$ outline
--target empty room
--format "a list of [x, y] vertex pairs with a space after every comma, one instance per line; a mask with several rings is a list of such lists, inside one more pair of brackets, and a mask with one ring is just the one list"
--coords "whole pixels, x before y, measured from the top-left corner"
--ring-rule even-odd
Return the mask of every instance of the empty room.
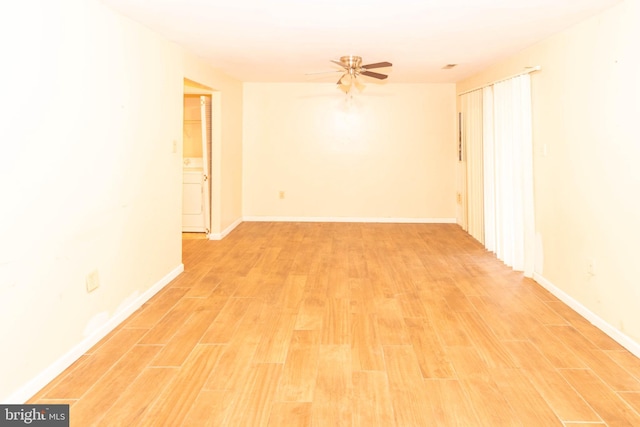
[[640, 0], [426, 1], [256, 1], [32, 0], [4, 5], [0, 29], [3, 39], [0, 187], [0, 425], [17, 425], [132, 426], [640, 426], [640, 264], [637, 259], [640, 228], [638, 119], [640, 115]]

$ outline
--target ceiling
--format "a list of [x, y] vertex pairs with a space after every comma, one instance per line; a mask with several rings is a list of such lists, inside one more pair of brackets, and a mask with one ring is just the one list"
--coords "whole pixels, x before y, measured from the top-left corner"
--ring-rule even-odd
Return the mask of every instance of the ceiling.
[[[106, 5], [195, 53], [213, 66], [242, 81], [255, 82], [284, 82], [335, 81], [335, 74], [306, 75], [313, 72], [338, 70], [329, 60], [345, 55], [363, 56], [363, 64], [389, 60], [394, 66], [376, 71], [389, 72], [389, 82], [418, 83], [455, 82], [479, 72], [491, 64], [616, 4], [621, 0], [320, 0], [312, 1], [294, 0], [102, 0]], [[442, 68], [447, 64], [459, 64], [448, 71]]]

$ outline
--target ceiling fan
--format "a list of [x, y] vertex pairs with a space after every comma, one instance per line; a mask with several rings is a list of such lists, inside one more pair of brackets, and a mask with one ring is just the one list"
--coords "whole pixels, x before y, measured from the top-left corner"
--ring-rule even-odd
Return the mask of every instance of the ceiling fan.
[[338, 87], [346, 93], [349, 93], [353, 85], [360, 91], [364, 89], [364, 84], [357, 78], [360, 76], [364, 76], [371, 77], [376, 79], [383, 80], [388, 77], [386, 74], [370, 71], [372, 69], [387, 67], [391, 67], [393, 63], [387, 62], [381, 62], [363, 65], [362, 64], [362, 58], [359, 56], [342, 56], [339, 61], [335, 60], [331, 60], [331, 62], [338, 65], [344, 69], [336, 72], [343, 73], [337, 83]]

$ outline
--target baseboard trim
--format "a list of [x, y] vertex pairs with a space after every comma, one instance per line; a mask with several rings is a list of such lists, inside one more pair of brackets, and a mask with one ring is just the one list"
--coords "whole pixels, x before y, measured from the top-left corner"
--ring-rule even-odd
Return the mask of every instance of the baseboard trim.
[[69, 351], [8, 397], [0, 400], [1, 402], [9, 404], [23, 404], [49, 383], [109, 333], [113, 330], [164, 287], [184, 271], [184, 265], [180, 264], [143, 293], [129, 303], [119, 308], [117, 312], [106, 322], [76, 345]]
[[456, 223], [456, 218], [399, 218], [377, 217], [291, 217], [269, 216], [245, 216], [242, 220], [249, 222], [345, 222], [368, 223]]
[[220, 233], [213, 233], [209, 234], [209, 239], [212, 240], [221, 240], [225, 237], [232, 231], [240, 224], [243, 222], [243, 218], [239, 218], [226, 228]]
[[542, 286], [558, 298], [591, 323], [613, 339], [636, 356], [640, 358], [640, 344], [610, 324], [558, 287], [538, 273], [534, 272], [533, 279]]

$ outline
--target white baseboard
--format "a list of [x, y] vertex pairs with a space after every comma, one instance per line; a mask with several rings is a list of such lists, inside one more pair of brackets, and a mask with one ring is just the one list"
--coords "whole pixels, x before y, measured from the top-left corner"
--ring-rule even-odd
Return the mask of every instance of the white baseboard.
[[0, 402], [10, 404], [23, 404], [73, 363], [132, 314], [147, 301], [180, 274], [184, 271], [184, 265], [180, 264], [143, 293], [129, 303], [119, 308], [117, 312], [106, 322], [76, 345], [69, 351], [8, 397], [0, 400]]
[[636, 356], [640, 358], [640, 344], [610, 324], [579, 302], [538, 273], [534, 272], [533, 279], [538, 283], [587, 320]]
[[243, 222], [242, 218], [239, 218], [226, 228], [220, 233], [210, 233], [209, 235], [209, 239], [212, 240], [221, 240], [225, 237], [232, 231], [240, 224]]
[[291, 217], [269, 216], [247, 216], [242, 219], [249, 222], [344, 222], [367, 223], [456, 223], [456, 218], [412, 218], [362, 217]]

